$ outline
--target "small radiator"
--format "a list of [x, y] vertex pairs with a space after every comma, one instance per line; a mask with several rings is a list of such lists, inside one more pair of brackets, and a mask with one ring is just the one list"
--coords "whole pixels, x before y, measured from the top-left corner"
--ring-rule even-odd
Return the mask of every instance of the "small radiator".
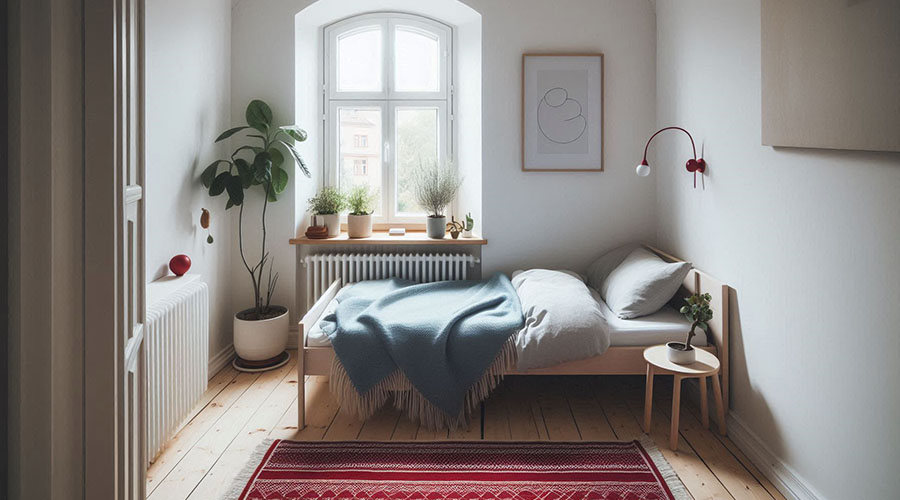
[[175, 279], [167, 278], [148, 285], [148, 308], [145, 332], [146, 402], [146, 436], [148, 459], [152, 462], [201, 398], [207, 388], [208, 376], [209, 310], [207, 285], [194, 275], [186, 275]]
[[306, 284], [307, 308], [312, 306], [334, 280], [341, 279], [343, 284], [394, 277], [420, 282], [429, 282], [449, 280], [465, 280], [469, 274], [469, 269], [479, 261], [474, 256], [465, 254], [355, 254], [333, 253], [306, 256], [302, 264], [306, 267]]

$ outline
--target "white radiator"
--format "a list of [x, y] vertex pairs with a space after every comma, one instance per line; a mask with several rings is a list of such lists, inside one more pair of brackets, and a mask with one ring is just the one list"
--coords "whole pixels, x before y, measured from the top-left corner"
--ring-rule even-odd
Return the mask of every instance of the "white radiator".
[[207, 285], [199, 279], [198, 275], [186, 275], [178, 278], [168, 277], [149, 284], [147, 289], [148, 303], [147, 319], [145, 331], [146, 403], [146, 433], [148, 458], [152, 462], [158, 455], [165, 443], [177, 430], [182, 421], [186, 418], [205, 392], [208, 380], [209, 307]]
[[306, 256], [302, 264], [306, 267], [306, 286], [307, 308], [311, 307], [334, 280], [341, 279], [343, 284], [394, 277], [420, 282], [429, 282], [451, 280], [465, 280], [469, 275], [469, 269], [479, 262], [474, 256], [465, 254], [355, 254], [333, 253]]

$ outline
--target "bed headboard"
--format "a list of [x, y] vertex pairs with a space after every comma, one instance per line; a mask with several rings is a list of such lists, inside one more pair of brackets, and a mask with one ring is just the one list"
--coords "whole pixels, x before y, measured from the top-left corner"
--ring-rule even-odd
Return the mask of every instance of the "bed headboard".
[[[723, 396], [725, 407], [729, 408], [729, 322], [730, 318], [729, 307], [729, 287], [721, 281], [698, 269], [692, 268], [686, 277], [680, 290], [676, 295], [679, 307], [683, 305], [682, 298], [698, 293], [709, 293], [711, 297], [710, 306], [714, 313], [713, 319], [708, 322], [712, 342], [715, 344], [721, 365]], [[645, 245], [645, 247], [667, 262], [683, 262], [684, 260], [656, 248]]]

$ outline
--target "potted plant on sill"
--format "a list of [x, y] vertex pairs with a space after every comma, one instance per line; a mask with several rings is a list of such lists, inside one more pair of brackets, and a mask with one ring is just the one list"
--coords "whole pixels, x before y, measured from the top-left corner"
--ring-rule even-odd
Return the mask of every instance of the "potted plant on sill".
[[450, 165], [442, 165], [436, 162], [426, 164], [421, 163], [414, 179], [414, 194], [418, 205], [426, 211], [428, 217], [426, 223], [428, 237], [436, 239], [443, 239], [446, 231], [446, 218], [443, 210], [454, 200], [462, 182], [455, 168]]
[[706, 293], [702, 294], [695, 294], [685, 299], [686, 305], [679, 310], [692, 324], [687, 336], [686, 342], [667, 342], [667, 358], [674, 363], [681, 364], [692, 364], [696, 359], [696, 352], [691, 344], [691, 340], [695, 335], [696, 328], [700, 327], [704, 332], [708, 332], [708, 321], [712, 319], [714, 313], [710, 307], [711, 294]]
[[309, 210], [313, 215], [313, 225], [326, 226], [328, 230], [328, 237], [334, 237], [339, 236], [341, 231], [340, 224], [340, 212], [345, 208], [345, 197], [340, 191], [333, 187], [326, 186], [319, 191], [316, 195], [308, 200], [309, 206]]
[[471, 213], [467, 213], [465, 217], [465, 223], [462, 235], [465, 238], [473, 238], [474, 221], [473, 216], [472, 218]]
[[[266, 249], [266, 216], [269, 203], [275, 202], [287, 186], [289, 175], [285, 163], [285, 153], [290, 155], [303, 174], [309, 178], [309, 170], [291, 141], [302, 142], [307, 138], [306, 132], [295, 125], [274, 127], [272, 111], [266, 103], [260, 100], [253, 100], [248, 105], [245, 115], [247, 125], [231, 128], [220, 134], [214, 142], [221, 142], [248, 128], [253, 133], [246, 136], [260, 141], [253, 145], [240, 145], [228, 158], [214, 161], [201, 173], [201, 181], [211, 197], [227, 195], [226, 210], [239, 206], [239, 248], [243, 264], [251, 280], [255, 301], [253, 306], [234, 314], [234, 345], [237, 356], [246, 363], [235, 365], [260, 369], [278, 365], [287, 359], [285, 349], [287, 343], [289, 322], [287, 307], [271, 304], [279, 274], [273, 271], [273, 263]], [[254, 189], [260, 190], [264, 196], [261, 212], [260, 251], [257, 259], [248, 256], [243, 244], [243, 220], [246, 192]]]
[[377, 192], [373, 191], [368, 184], [362, 184], [354, 187], [346, 194], [346, 204], [349, 210], [348, 219], [348, 238], [364, 238], [372, 236], [372, 216], [378, 196]]

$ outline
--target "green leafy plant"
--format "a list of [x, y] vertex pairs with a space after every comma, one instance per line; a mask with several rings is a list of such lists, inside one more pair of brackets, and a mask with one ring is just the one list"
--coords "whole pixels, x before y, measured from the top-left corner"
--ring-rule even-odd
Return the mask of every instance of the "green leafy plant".
[[[226, 210], [236, 206], [240, 207], [239, 216], [239, 245], [243, 263], [252, 280], [255, 297], [255, 316], [241, 319], [264, 319], [270, 316], [271, 301], [278, 279], [278, 273], [273, 274], [272, 263], [266, 250], [266, 215], [269, 202], [276, 202], [279, 195], [286, 189], [289, 175], [285, 167], [285, 153], [290, 156], [305, 176], [311, 176], [308, 168], [293, 143], [306, 141], [307, 133], [296, 125], [274, 126], [272, 109], [262, 100], [252, 100], [245, 111], [246, 124], [223, 131], [214, 141], [219, 143], [247, 129], [246, 139], [253, 139], [253, 144], [245, 144], [236, 148], [229, 158], [213, 161], [202, 173], [200, 179], [211, 197], [226, 195]], [[261, 219], [261, 249], [258, 260], [251, 266], [248, 262], [243, 243], [243, 222], [245, 193], [253, 189], [261, 190], [264, 196]], [[268, 277], [263, 298], [263, 276], [268, 263]]]
[[684, 350], [692, 350], [691, 341], [695, 334], [696, 327], [699, 327], [706, 332], [708, 332], [708, 322], [713, 318], [713, 312], [710, 307], [711, 295], [707, 293], [702, 294], [695, 294], [685, 299], [686, 305], [681, 307], [680, 313], [692, 323], [686, 339]]
[[336, 214], [342, 211], [346, 206], [346, 200], [344, 194], [333, 187], [324, 187], [313, 197], [308, 200], [309, 205], [308, 209], [312, 214], [317, 215]]
[[375, 209], [375, 205], [378, 198], [378, 193], [367, 184], [363, 184], [352, 187], [346, 195], [346, 203], [351, 215], [369, 215], [373, 213]]
[[464, 229], [467, 231], [472, 231], [474, 227], [474, 220], [470, 213], [467, 213], [465, 217], [465, 225]]
[[450, 164], [442, 165], [435, 161], [428, 163], [420, 162], [419, 167], [414, 176], [414, 190], [416, 201], [427, 213], [429, 217], [444, 217], [444, 208], [453, 201], [462, 183], [458, 173]]

